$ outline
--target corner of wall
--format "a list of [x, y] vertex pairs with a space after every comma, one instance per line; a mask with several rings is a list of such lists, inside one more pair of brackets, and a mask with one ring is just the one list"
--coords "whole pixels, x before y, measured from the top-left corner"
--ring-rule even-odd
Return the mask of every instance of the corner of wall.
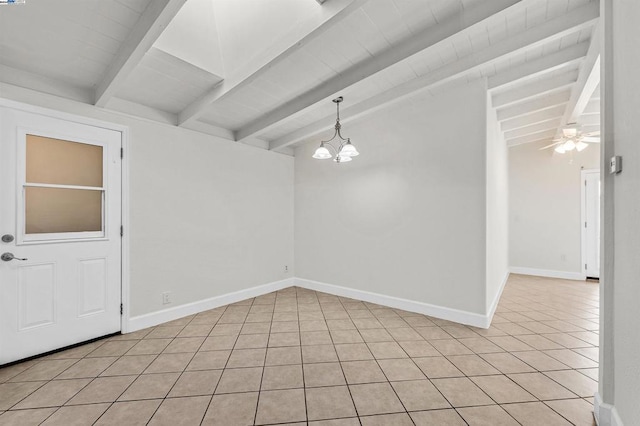
[[496, 111], [493, 107], [491, 94], [486, 88], [486, 81], [485, 79], [486, 101], [486, 163], [485, 167], [486, 181], [486, 248], [485, 252], [486, 260], [486, 309], [489, 327], [501, 295], [509, 276], [509, 234], [508, 169], [508, 148], [499, 127]]
[[598, 426], [624, 426], [624, 425], [616, 409], [612, 404], [604, 403], [600, 394], [597, 391], [594, 396], [594, 417]]
[[485, 329], [490, 326], [491, 316], [420, 302], [346, 287], [300, 278], [295, 278], [294, 285], [302, 288], [354, 299], [429, 316], [441, 319]]
[[244, 300], [287, 288], [294, 285], [294, 278], [289, 278], [282, 280], [273, 282], [201, 300], [166, 309], [124, 319], [122, 325], [122, 333], [128, 333], [143, 329], [215, 308]]

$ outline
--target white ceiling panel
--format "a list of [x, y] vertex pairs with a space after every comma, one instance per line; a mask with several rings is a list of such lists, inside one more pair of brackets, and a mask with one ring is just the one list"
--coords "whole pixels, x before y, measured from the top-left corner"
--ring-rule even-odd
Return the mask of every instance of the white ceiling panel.
[[124, 84], [115, 95], [120, 98], [171, 113], [177, 113], [199, 97], [203, 91], [210, 89], [223, 79], [153, 47], [144, 57], [142, 61], [128, 77]]
[[92, 87], [98, 82], [118, 51], [119, 47], [140, 17], [140, 12], [135, 9], [145, 7], [149, 0], [132, 2], [134, 9], [120, 2], [99, 0], [74, 1], [70, 0], [30, 0], [24, 5], [3, 7], [0, 16], [0, 60], [2, 64], [58, 80], [78, 87]]

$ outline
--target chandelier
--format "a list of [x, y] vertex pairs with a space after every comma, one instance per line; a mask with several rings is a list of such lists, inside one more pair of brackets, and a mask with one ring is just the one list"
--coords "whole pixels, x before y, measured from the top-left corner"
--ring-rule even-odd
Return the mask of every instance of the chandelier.
[[[344, 138], [341, 134], [341, 128], [339, 112], [339, 104], [343, 101], [343, 97], [341, 96], [332, 100], [336, 105], [337, 111], [337, 115], [334, 135], [329, 139], [325, 141], [321, 141], [320, 145], [316, 150], [313, 156], [316, 159], [328, 159], [332, 158], [336, 163], [340, 163], [352, 161], [352, 158], [360, 154], [351, 143], [350, 138]], [[330, 143], [336, 139], [337, 147]]]

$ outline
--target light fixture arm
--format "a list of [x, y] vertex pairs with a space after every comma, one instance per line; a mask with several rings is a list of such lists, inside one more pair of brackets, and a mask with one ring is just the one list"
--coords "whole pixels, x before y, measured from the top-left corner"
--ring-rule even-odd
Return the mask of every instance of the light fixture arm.
[[[334, 151], [334, 155], [337, 155], [348, 140], [348, 138], [344, 138], [341, 134], [341, 128], [339, 110], [339, 106], [342, 101], [343, 101], [343, 97], [341, 96], [332, 100], [336, 105], [337, 112], [336, 115], [336, 123], [334, 127], [335, 131], [331, 138], [327, 140], [321, 141], [321, 146], [328, 145]], [[340, 145], [337, 148], [333, 145], [331, 143], [336, 137], [339, 138]]]
[[[341, 131], [340, 114], [339, 107], [343, 99], [342, 95], [332, 100], [336, 105], [336, 122], [334, 126], [334, 133], [330, 139], [320, 141], [320, 146], [313, 155], [313, 158], [320, 159], [328, 159], [335, 156], [334, 160], [338, 163], [351, 161], [353, 156], [354, 157], [359, 154], [355, 147], [351, 143], [350, 138], [346, 138], [342, 136]], [[332, 144], [334, 140], [336, 145]]]

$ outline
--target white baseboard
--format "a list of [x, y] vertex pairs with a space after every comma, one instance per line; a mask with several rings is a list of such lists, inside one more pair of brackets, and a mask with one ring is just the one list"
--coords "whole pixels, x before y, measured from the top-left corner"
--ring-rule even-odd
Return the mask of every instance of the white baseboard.
[[548, 270], [532, 268], [522, 267], [514, 267], [510, 267], [510, 272], [514, 274], [530, 275], [535, 276], [554, 278], [584, 281], [586, 278], [585, 274], [578, 272], [559, 271], [553, 270]]
[[262, 285], [158, 311], [133, 317], [123, 322], [123, 333], [133, 332], [218, 307], [255, 297], [295, 285], [304, 288], [378, 304], [394, 308], [431, 316], [438, 318], [482, 328], [489, 327], [509, 275], [507, 273], [492, 303], [490, 311], [487, 315], [434, 305], [426, 303], [324, 283], [316, 281], [298, 278], [291, 278]]
[[482, 328], [488, 328], [489, 324], [489, 319], [486, 315], [439, 306], [429, 304], [360, 290], [320, 282], [306, 279], [295, 278], [295, 285], [303, 288], [355, 299], [430, 316], [455, 322]]
[[485, 328], [489, 328], [503, 292], [510, 275], [508, 270], [505, 275], [498, 291], [495, 296], [489, 309], [487, 315], [487, 320]]
[[262, 295], [289, 287], [294, 286], [294, 277], [283, 280], [269, 283], [230, 293], [162, 310], [129, 318], [128, 323], [126, 320], [123, 329], [123, 333], [127, 333], [132, 332], [201, 312]]
[[624, 426], [622, 421], [620, 418], [615, 406], [603, 402], [600, 394], [596, 391], [594, 398], [594, 415], [596, 422], [598, 426]]

